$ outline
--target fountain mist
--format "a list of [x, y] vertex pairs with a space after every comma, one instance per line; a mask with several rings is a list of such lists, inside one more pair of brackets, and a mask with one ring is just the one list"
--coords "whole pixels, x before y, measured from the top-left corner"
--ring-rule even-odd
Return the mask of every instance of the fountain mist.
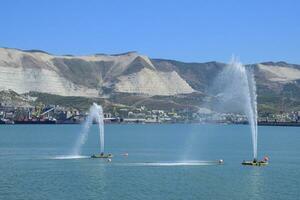
[[214, 83], [212, 91], [215, 97], [213, 104], [216, 109], [223, 112], [232, 112], [241, 113], [245, 114], [247, 118], [251, 128], [253, 149], [253, 154], [254, 158], [257, 158], [257, 104], [256, 85], [253, 73], [251, 69], [246, 69], [244, 65], [235, 58], [233, 57], [228, 65], [224, 69], [217, 77]]
[[78, 155], [81, 153], [81, 149], [82, 145], [86, 142], [87, 136], [91, 126], [92, 125], [94, 120], [96, 120], [97, 123], [99, 128], [100, 146], [100, 152], [103, 153], [104, 151], [104, 122], [103, 111], [102, 106], [98, 105], [95, 103], [93, 103], [93, 104], [90, 108], [88, 117], [87, 117], [79, 136], [74, 147], [73, 151], [73, 155]]

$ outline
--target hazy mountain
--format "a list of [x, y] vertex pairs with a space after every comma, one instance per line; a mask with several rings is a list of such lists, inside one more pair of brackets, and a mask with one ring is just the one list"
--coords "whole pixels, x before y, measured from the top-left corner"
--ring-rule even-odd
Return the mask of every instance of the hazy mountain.
[[[200, 105], [207, 93], [207, 89], [211, 84], [217, 74], [223, 69], [226, 64], [217, 62], [197, 63], [187, 63], [178, 61], [162, 59], [151, 59], [136, 52], [129, 52], [122, 54], [109, 55], [103, 54], [99, 54], [84, 56], [74, 56], [70, 55], [60, 56], [56, 56], [40, 50], [33, 50], [25, 51], [16, 49], [0, 48], [0, 90], [5, 90], [10, 89], [18, 93], [26, 93], [31, 91], [40, 92], [63, 96], [75, 96], [105, 98], [115, 103], [135, 106], [140, 105], [147, 105], [150, 107], [166, 107], [171, 108], [176, 107], [180, 108]], [[258, 90], [259, 107], [261, 111], [269, 111], [289, 109], [300, 109], [300, 65], [290, 64], [283, 62], [265, 62], [246, 66], [254, 69]]]
[[19, 93], [23, 93], [31, 91], [45, 92], [65, 96], [89, 96], [94, 97], [101, 96], [115, 92], [121, 92], [151, 95], [172, 95], [190, 93], [194, 91], [190, 85], [175, 71], [164, 72], [157, 69], [147, 57], [133, 52], [115, 55], [106, 55], [100, 54], [88, 56], [56, 56], [40, 51], [22, 51], [14, 49], [0, 48], [0, 89], [10, 89]]

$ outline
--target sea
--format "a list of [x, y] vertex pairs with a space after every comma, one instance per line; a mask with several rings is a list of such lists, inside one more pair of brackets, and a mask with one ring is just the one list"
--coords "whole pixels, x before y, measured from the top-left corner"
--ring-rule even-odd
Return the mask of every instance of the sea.
[[[270, 160], [268, 166], [260, 167], [242, 166], [241, 161], [253, 159], [251, 133], [248, 125], [159, 124], [114, 124], [105, 126], [105, 153], [112, 153], [113, 157], [110, 163], [105, 159], [90, 159], [91, 154], [100, 153], [99, 131], [97, 125], [93, 125], [85, 142], [82, 146], [80, 155], [71, 155], [75, 144], [82, 130], [82, 125], [0, 125], [0, 200], [7, 200], [99, 200], [103, 199], [112, 200], [196, 200], [200, 199], [207, 200], [223, 199], [236, 200], [277, 200], [290, 200], [300, 199], [300, 127], [272, 127], [264, 126], [258, 128], [258, 155], [260, 160], [267, 155]], [[223, 164], [217, 163], [220, 159], [224, 160]]]

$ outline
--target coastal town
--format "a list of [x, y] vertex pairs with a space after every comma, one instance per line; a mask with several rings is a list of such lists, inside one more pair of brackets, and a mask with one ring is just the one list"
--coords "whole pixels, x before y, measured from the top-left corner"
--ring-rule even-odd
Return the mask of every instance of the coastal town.
[[[84, 112], [79, 110], [75, 108], [67, 108], [62, 106], [56, 105], [42, 105], [26, 107], [22, 107], [6, 106], [2, 104], [0, 106], [0, 124], [77, 124], [81, 123], [85, 120], [88, 115], [88, 111]], [[166, 112], [162, 110], [149, 110], [142, 106], [139, 108], [130, 109], [126, 108], [115, 108], [110, 112], [104, 112], [104, 121], [107, 123], [167, 123], [184, 122], [190, 119], [189, 116], [185, 115], [184, 110], [182, 113], [172, 112]]]
[[[116, 107], [112, 109], [104, 110], [104, 119], [105, 123], [208, 123], [231, 124], [248, 124], [247, 119], [244, 115], [233, 113], [224, 113], [210, 112], [206, 110], [201, 110], [198, 112], [191, 112], [185, 109], [168, 111], [162, 110], [152, 110], [142, 106], [137, 108], [121, 107]], [[58, 105], [46, 105], [40, 104], [35, 106], [17, 107], [0, 103], [0, 124], [79, 124], [85, 121], [85, 120], [88, 115], [88, 111], [81, 111], [78, 109], [70, 107], [65, 107]], [[300, 111], [293, 111], [295, 112], [272, 114], [267, 115], [269, 116], [258, 116], [258, 125], [275, 125], [300, 126]]]

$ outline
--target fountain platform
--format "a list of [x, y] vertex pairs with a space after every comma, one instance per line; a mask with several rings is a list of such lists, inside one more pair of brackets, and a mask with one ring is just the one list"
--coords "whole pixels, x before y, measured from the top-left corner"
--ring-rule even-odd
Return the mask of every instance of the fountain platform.
[[244, 161], [243, 160], [242, 165], [255, 166], [264, 166], [268, 165], [268, 162], [266, 161], [256, 161], [258, 162], [252, 161]]
[[111, 158], [114, 156], [110, 153], [106, 154], [102, 153], [100, 154], [94, 154], [90, 157], [93, 158], [101, 158], [106, 159], [107, 158]]

